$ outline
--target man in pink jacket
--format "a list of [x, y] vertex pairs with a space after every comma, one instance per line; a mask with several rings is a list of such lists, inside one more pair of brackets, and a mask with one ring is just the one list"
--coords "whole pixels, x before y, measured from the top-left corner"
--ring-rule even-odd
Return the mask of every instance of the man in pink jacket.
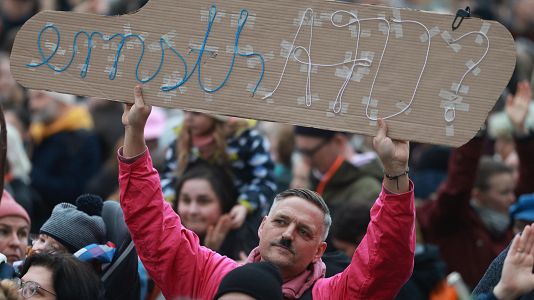
[[[341, 273], [329, 278], [324, 278], [325, 266], [320, 259], [326, 247], [325, 239], [331, 222], [329, 210], [320, 196], [307, 190], [290, 190], [278, 195], [268, 216], [264, 217], [259, 229], [260, 245], [248, 256], [248, 262], [264, 260], [272, 262], [280, 268], [283, 280], [283, 294], [286, 299], [392, 299], [412, 274], [415, 243], [415, 215], [413, 199], [413, 184], [408, 180], [407, 171], [409, 148], [408, 142], [394, 141], [387, 137], [387, 125], [380, 119], [377, 134], [373, 142], [376, 151], [384, 166], [385, 176], [382, 190], [371, 211], [371, 220], [366, 234], [352, 258], [351, 264]], [[236, 262], [200, 245], [198, 237], [182, 225], [179, 217], [163, 199], [158, 175], [147, 152], [143, 134], [145, 124], [151, 109], [144, 101], [140, 87], [136, 87], [134, 94], [135, 103], [126, 107], [122, 120], [125, 127], [124, 147], [119, 150], [119, 166], [120, 198], [126, 221], [141, 260], [152, 278], [161, 289], [166, 299], [213, 299], [222, 278], [230, 271], [238, 266]]]

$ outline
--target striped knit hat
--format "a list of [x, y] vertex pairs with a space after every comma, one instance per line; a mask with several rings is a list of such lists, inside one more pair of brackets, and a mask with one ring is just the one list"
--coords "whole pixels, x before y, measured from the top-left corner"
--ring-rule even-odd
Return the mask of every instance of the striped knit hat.
[[101, 216], [103, 202], [101, 198], [95, 195], [81, 195], [76, 201], [76, 206], [69, 203], [61, 203], [55, 206], [50, 217], [41, 228], [40, 233], [48, 235], [55, 239], [68, 249], [72, 254], [80, 249], [90, 244], [104, 244], [106, 239], [106, 231], [105, 224]]

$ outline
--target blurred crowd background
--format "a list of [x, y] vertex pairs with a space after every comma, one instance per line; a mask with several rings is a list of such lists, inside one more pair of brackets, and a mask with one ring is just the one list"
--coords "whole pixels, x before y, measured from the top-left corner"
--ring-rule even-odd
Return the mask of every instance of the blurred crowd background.
[[[293, 186], [309, 188], [320, 192], [335, 214], [330, 240], [331, 249], [330, 266], [342, 268], [357, 246], [369, 221], [369, 208], [379, 191], [383, 173], [372, 148], [369, 137], [219, 116], [213, 116], [171, 109], [154, 108], [148, 122], [145, 137], [156, 167], [160, 171], [165, 197], [182, 217], [184, 224], [198, 234], [205, 245], [238, 260], [257, 244], [256, 229], [262, 216], [267, 213], [274, 194]], [[414, 143], [411, 148], [410, 176], [414, 182], [418, 208], [418, 247], [414, 274], [398, 299], [453, 299], [462, 293], [456, 288], [456, 296], [449, 296], [447, 288], [459, 283], [469, 291], [475, 288], [492, 261], [510, 242], [513, 233], [534, 220], [534, 176], [533, 144], [534, 108], [532, 97], [534, 58], [534, 0], [403, 0], [387, 1], [351, 1], [450, 13], [469, 6], [473, 16], [500, 22], [513, 33], [517, 50], [517, 62], [513, 76], [477, 137], [461, 149]], [[28, 236], [21, 238], [15, 246], [6, 233], [0, 231], [0, 248], [22, 248], [39, 239], [43, 226], [53, 215], [52, 211], [60, 202], [73, 203], [81, 195], [89, 192], [105, 200], [118, 201], [117, 150], [122, 144], [123, 127], [121, 123], [122, 104], [104, 100], [25, 89], [16, 83], [10, 72], [9, 55], [16, 33], [27, 20], [43, 9], [115, 15], [135, 12], [148, 1], [138, 0], [0, 0], [0, 100], [8, 128], [8, 167], [4, 176], [7, 190], [29, 215]], [[334, 170], [335, 180], [324, 180], [340, 156], [342, 164]], [[148, 285], [142, 297], [158, 297], [157, 289]], [[13, 260], [20, 260], [25, 256], [13, 254]], [[241, 222], [234, 223], [238, 215], [244, 216]], [[0, 229], [4, 226], [0, 207]]]

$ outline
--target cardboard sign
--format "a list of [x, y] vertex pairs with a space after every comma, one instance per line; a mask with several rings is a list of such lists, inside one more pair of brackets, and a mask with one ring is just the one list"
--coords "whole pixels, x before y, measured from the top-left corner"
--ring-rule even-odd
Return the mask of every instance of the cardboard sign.
[[421, 142], [458, 146], [468, 141], [478, 130], [511, 76], [515, 63], [515, 48], [513, 38], [503, 26], [496, 22], [465, 17], [455, 31], [451, 27], [456, 16], [404, 9], [320, 1], [277, 0], [273, 1], [153, 0], [135, 14], [110, 17], [68, 12], [42, 12], [30, 19], [17, 35], [11, 57], [12, 71], [19, 83], [28, 88], [99, 97], [124, 102], [133, 102], [133, 86], [142, 83], [146, 102], [157, 106], [170, 107], [373, 135], [376, 131], [377, 118], [387, 118], [391, 137]]

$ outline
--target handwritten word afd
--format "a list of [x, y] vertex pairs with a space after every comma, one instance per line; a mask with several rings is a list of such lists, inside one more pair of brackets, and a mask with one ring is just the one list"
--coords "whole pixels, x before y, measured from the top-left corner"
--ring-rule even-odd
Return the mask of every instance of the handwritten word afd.
[[[143, 59], [145, 51], [145, 46], [144, 37], [138, 34], [127, 34], [117, 33], [110, 36], [106, 36], [101, 32], [95, 31], [91, 33], [82, 30], [77, 32], [74, 36], [72, 48], [72, 54], [68, 62], [62, 67], [53, 65], [51, 61], [57, 53], [60, 46], [61, 38], [61, 34], [58, 28], [53, 24], [48, 24], [42, 28], [39, 32], [37, 40], [37, 48], [42, 61], [38, 63], [30, 63], [25, 66], [32, 68], [37, 68], [45, 65], [55, 72], [64, 72], [71, 66], [78, 51], [78, 37], [81, 35], [86, 36], [88, 48], [84, 63], [80, 71], [80, 77], [85, 78], [89, 69], [93, 45], [95, 36], [100, 37], [104, 41], [108, 42], [116, 39], [120, 39], [115, 55], [114, 61], [109, 76], [109, 80], [114, 80], [117, 74], [119, 61], [123, 47], [130, 40], [137, 40], [141, 45], [141, 51], [136, 66], [136, 80], [141, 83], [147, 83], [153, 80], [159, 74], [165, 63], [165, 49], [169, 49], [182, 62], [184, 75], [177, 83], [173, 84], [162, 85], [160, 89], [165, 92], [171, 91], [180, 87], [189, 81], [196, 69], [197, 70], [199, 87], [205, 92], [210, 93], [214, 93], [221, 89], [230, 79], [236, 60], [236, 56], [245, 57], [257, 57], [261, 64], [261, 73], [252, 92], [254, 94], [260, 85], [265, 72], [265, 61], [262, 55], [256, 52], [244, 53], [239, 53], [239, 40], [243, 29], [247, 21], [248, 15], [248, 10], [241, 9], [234, 40], [234, 49], [230, 65], [224, 79], [219, 85], [212, 89], [206, 87], [201, 78], [202, 57], [203, 57], [217, 12], [216, 6], [212, 5], [209, 9], [209, 15], [207, 27], [202, 44], [198, 52], [198, 56], [194, 65], [190, 72], [188, 72], [188, 66], [183, 56], [177, 50], [173, 48], [165, 38], [161, 37], [159, 41], [161, 52], [160, 62], [158, 67], [152, 75], [141, 79], [138, 72]], [[49, 31], [55, 32], [56, 41], [50, 55], [46, 56], [43, 51], [41, 42], [43, 34]]]

